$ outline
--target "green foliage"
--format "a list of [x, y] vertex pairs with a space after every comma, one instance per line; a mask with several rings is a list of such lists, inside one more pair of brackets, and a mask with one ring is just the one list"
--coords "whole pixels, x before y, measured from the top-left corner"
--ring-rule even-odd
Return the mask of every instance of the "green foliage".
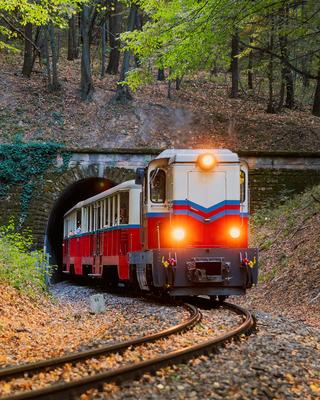
[[65, 152], [63, 155], [63, 160], [61, 166], [56, 166], [55, 163], [57, 155], [62, 149], [63, 145], [53, 142], [33, 142], [23, 143], [18, 137], [15, 142], [11, 144], [0, 144], [0, 199], [8, 196], [10, 189], [14, 186], [18, 185], [22, 187], [22, 191], [20, 200], [21, 210], [21, 223], [25, 220], [35, 187], [42, 181], [46, 172], [51, 169], [57, 172], [60, 172], [67, 168], [71, 155]]
[[276, 277], [277, 273], [278, 272], [276, 267], [273, 267], [270, 271], [264, 272], [266, 271], [260, 271], [259, 274], [259, 283], [266, 283], [271, 281]]
[[169, 80], [191, 74], [199, 70], [212, 69], [212, 65], [225, 69], [229, 67], [231, 47], [231, 38], [237, 31], [241, 46], [240, 60], [248, 57], [252, 50], [250, 46], [256, 47], [262, 50], [252, 68], [257, 71], [261, 68], [266, 73], [269, 67], [269, 58], [270, 32], [273, 31], [276, 45], [272, 50], [276, 55], [274, 61], [277, 73], [281, 74], [281, 59], [283, 55], [279, 45], [281, 37], [288, 41], [287, 49], [290, 53], [292, 43], [297, 61], [294, 65], [305, 70], [305, 60], [309, 62], [309, 71], [315, 73], [317, 66], [317, 61], [315, 56], [319, 51], [316, 40], [313, 40], [319, 32], [319, 24], [320, 20], [318, 7], [311, 1], [299, 4], [292, 0], [286, 0], [278, 2], [271, 0], [213, 0], [209, 1], [203, 0], [140, 0], [139, 5], [148, 16], [148, 21], [142, 29], [124, 33], [122, 37], [127, 49], [131, 49], [139, 58], [140, 66], [128, 74], [127, 82], [134, 90], [143, 83], [147, 83], [155, 76], [153, 68], [164, 68], [169, 70]]
[[46, 280], [49, 274], [49, 267], [46, 261], [45, 254], [41, 251], [32, 251], [32, 236], [29, 230], [17, 232], [14, 222], [11, 220], [8, 225], [0, 227], [0, 281], [4, 281], [13, 287], [31, 296], [34, 296], [46, 290]]
[[[13, 19], [15, 27], [17, 28], [17, 21], [24, 27], [27, 23], [31, 23], [36, 26], [43, 26], [50, 22], [51, 22], [60, 27], [65, 27], [67, 23], [67, 18], [72, 14], [78, 11], [80, 5], [87, 0], [40, 0], [36, 2], [27, 0], [0, 0], [0, 19], [1, 23], [5, 22], [5, 24], [0, 26], [0, 32], [1, 36], [0, 43], [0, 48], [6, 48], [10, 50], [15, 50], [15, 47], [11, 44], [4, 40], [4, 38], [10, 39], [10, 38], [18, 36], [16, 32], [11, 30], [12, 24], [11, 18]], [[9, 28], [7, 25], [9, 20], [10, 22]]]

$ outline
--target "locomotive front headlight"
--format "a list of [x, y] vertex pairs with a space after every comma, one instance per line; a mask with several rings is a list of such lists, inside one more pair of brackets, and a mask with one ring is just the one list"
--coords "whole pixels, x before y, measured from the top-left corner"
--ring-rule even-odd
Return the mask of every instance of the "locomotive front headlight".
[[182, 241], [185, 237], [185, 230], [183, 228], [179, 227], [173, 229], [172, 234], [173, 238], [178, 241]]
[[237, 227], [232, 227], [229, 232], [231, 237], [235, 239], [240, 237], [241, 232], [239, 228]]
[[206, 153], [208, 154], [201, 154], [198, 158], [198, 164], [201, 169], [205, 170], [209, 170], [213, 169], [216, 163], [216, 160], [213, 154], [212, 154]]

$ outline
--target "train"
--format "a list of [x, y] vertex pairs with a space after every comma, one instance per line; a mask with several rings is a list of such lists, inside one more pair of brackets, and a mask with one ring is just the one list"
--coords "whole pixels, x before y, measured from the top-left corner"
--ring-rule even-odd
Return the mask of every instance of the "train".
[[205, 295], [215, 299], [223, 300], [228, 296], [245, 294], [246, 290], [258, 282], [258, 249], [248, 247], [249, 207], [248, 165], [229, 149], [166, 149], [144, 167], [137, 169], [135, 180], [126, 181], [96, 195], [78, 203], [64, 214], [63, 255], [63, 274], [101, 279], [106, 286], [134, 287], [140, 291], [179, 297]]

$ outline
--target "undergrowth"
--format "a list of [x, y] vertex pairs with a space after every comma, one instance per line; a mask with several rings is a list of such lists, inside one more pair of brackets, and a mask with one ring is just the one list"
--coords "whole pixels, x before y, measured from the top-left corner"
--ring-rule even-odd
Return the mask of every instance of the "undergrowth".
[[49, 269], [44, 252], [32, 250], [32, 234], [28, 231], [16, 231], [16, 227], [13, 221], [10, 221], [8, 225], [0, 227], [0, 282], [4, 282], [24, 293], [31, 297], [35, 297], [40, 293], [46, 291], [46, 281], [49, 274]]
[[[268, 282], [275, 278], [281, 270], [290, 264], [290, 260], [295, 254], [299, 254], [299, 242], [295, 243], [297, 237], [303, 230], [312, 229], [312, 218], [320, 214], [320, 185], [317, 185], [301, 194], [296, 195], [277, 208], [267, 207], [258, 211], [252, 216], [251, 223], [251, 235], [252, 241], [251, 246], [259, 248], [259, 270], [259, 282]], [[275, 264], [271, 268], [265, 268], [269, 261], [269, 257], [274, 257]], [[310, 231], [310, 241], [314, 239]], [[293, 245], [293, 250], [289, 250]]]
[[320, 212], [320, 185], [316, 185], [310, 189], [310, 188], [301, 194], [297, 194], [283, 204], [276, 208], [268, 207], [261, 209], [254, 214], [252, 218], [254, 228], [260, 228], [264, 226], [267, 226], [274, 229], [280, 230], [284, 233], [290, 233], [295, 228], [296, 224], [301, 218], [306, 221], [315, 213]]

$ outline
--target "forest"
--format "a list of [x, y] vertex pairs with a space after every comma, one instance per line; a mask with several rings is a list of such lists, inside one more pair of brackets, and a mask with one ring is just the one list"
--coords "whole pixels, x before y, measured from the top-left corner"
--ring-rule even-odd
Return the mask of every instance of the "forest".
[[320, 399], [320, 285], [320, 0], [0, 0], [0, 398], [6, 400], [29, 398], [166, 400], [233, 399]]
[[101, 0], [0, 0], [0, 57], [4, 58], [9, 54], [17, 54], [20, 69], [15, 72], [28, 79], [37, 79], [41, 76], [47, 89], [58, 94], [62, 86], [69, 82], [61, 82], [60, 67], [65, 61], [72, 62], [79, 59], [81, 66], [79, 77], [79, 95], [83, 101], [90, 102], [95, 89], [94, 78], [104, 79], [107, 73], [118, 77], [112, 102], [126, 104], [131, 101], [137, 88], [156, 81], [167, 81], [167, 96], [171, 99], [173, 91], [178, 90], [185, 81], [199, 76], [208, 81], [223, 79], [227, 76], [230, 83], [228, 94], [231, 98], [250, 98], [257, 96], [264, 101], [266, 113], [280, 113], [287, 109], [305, 110], [315, 116], [320, 116], [320, 3], [315, 0], [141, 0], [134, 1]]

